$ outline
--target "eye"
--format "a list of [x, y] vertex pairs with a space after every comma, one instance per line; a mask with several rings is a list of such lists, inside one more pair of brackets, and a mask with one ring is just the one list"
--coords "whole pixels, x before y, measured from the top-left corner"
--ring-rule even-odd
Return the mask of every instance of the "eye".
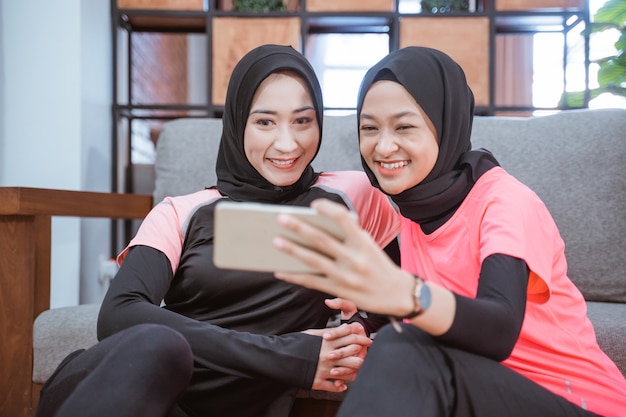
[[271, 119], [257, 119], [255, 123], [262, 126], [269, 126], [273, 123]]
[[308, 117], [300, 117], [295, 120], [295, 124], [306, 124], [312, 122], [312, 118]]
[[402, 125], [398, 127], [397, 130], [405, 130], [410, 129], [414, 126], [408, 125]]
[[377, 129], [375, 126], [371, 125], [361, 125], [360, 130], [364, 132], [369, 132], [377, 130]]

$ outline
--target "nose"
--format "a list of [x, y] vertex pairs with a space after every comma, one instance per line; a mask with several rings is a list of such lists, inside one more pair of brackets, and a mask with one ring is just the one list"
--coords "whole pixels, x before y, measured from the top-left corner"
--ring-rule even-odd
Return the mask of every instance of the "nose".
[[381, 130], [376, 147], [376, 151], [379, 155], [384, 156], [388, 156], [392, 154], [398, 150], [398, 145], [395, 136], [390, 132], [386, 130]]
[[284, 153], [288, 153], [293, 151], [298, 148], [298, 144], [293, 133], [289, 128], [285, 126], [278, 129], [276, 138], [273, 145], [276, 149]]

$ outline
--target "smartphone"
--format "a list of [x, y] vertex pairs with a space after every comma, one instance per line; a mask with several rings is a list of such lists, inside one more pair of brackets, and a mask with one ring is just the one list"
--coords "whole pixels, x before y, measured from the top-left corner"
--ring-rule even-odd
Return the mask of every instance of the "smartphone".
[[279, 235], [284, 236], [305, 246], [311, 247], [310, 243], [288, 231], [277, 223], [277, 216], [281, 213], [287, 213], [298, 217], [328, 232], [338, 239], [343, 240], [344, 236], [338, 224], [328, 217], [320, 214], [310, 207], [287, 206], [247, 202], [222, 201], [217, 203], [215, 209], [214, 242], [213, 261], [218, 268], [272, 272], [277, 271], [290, 272], [313, 273], [318, 272], [297, 259], [278, 250], [274, 247], [272, 241], [275, 236]]

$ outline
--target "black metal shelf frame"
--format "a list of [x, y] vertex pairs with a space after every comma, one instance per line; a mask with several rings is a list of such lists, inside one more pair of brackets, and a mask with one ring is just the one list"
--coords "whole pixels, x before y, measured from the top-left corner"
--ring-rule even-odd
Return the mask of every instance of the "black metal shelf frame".
[[[212, 91], [210, 75], [207, 81], [207, 103], [200, 105], [192, 104], [170, 105], [146, 104], [132, 104], [132, 89], [130, 72], [132, 68], [131, 46], [133, 33], [140, 32], [202, 34], [207, 37], [207, 68], [212, 68], [212, 18], [231, 16], [254, 17], [299, 17], [301, 21], [301, 39], [311, 34], [342, 33], [388, 33], [390, 51], [399, 48], [399, 22], [404, 17], [418, 17], [431, 18], [439, 16], [452, 17], [484, 16], [490, 18], [489, 65], [490, 95], [489, 106], [477, 106], [477, 114], [493, 114], [499, 110], [509, 110], [517, 108], [494, 106], [494, 74], [495, 36], [516, 33], [532, 34], [542, 32], [559, 32], [565, 34], [579, 24], [589, 25], [588, 0], [582, 9], [554, 9], [523, 11], [496, 11], [495, 0], [480, 0], [476, 12], [470, 13], [451, 12], [439, 15], [427, 13], [399, 13], [399, 0], [394, 0], [393, 12], [311, 12], [306, 10], [306, 0], [300, 0], [297, 11], [273, 12], [260, 14], [217, 10], [217, 0], [209, 0], [208, 9], [200, 11], [153, 10], [122, 10], [117, 8], [117, 0], [111, 0], [113, 60], [113, 125], [112, 152], [114, 161], [112, 182], [115, 192], [132, 190], [119, 190], [118, 165], [119, 146], [118, 127], [121, 119], [168, 119], [181, 117], [209, 117], [222, 115], [223, 106], [211, 104]], [[120, 28], [127, 33], [126, 50], [128, 63], [125, 76], [128, 81], [127, 102], [121, 102], [118, 93], [119, 50], [118, 37]], [[585, 38], [585, 68], [589, 67], [589, 41]], [[564, 41], [564, 70], [567, 65], [567, 45]], [[130, 140], [126, 140], [125, 154], [130, 155]], [[306, 49], [306, 42], [302, 42], [302, 50]], [[588, 72], [585, 79], [588, 85]]]
[[[531, 34], [543, 32], [559, 32], [565, 35], [582, 22], [587, 28], [589, 24], [589, 8], [586, 0], [582, 9], [574, 9], [518, 11], [496, 11], [496, 0], [478, 0], [477, 12], [467, 13], [453, 12], [437, 15], [429, 13], [399, 13], [399, 0], [394, 0], [393, 11], [383, 12], [307, 12], [306, 0], [300, 0], [296, 11], [274, 12], [260, 14], [218, 10], [218, 0], [209, 0], [207, 9], [199, 11], [155, 10], [122, 10], [117, 7], [117, 0], [111, 0], [112, 65], [113, 71], [112, 90], [112, 169], [111, 180], [113, 192], [132, 192], [132, 169], [123, 169], [125, 177], [120, 179], [120, 163], [125, 168], [131, 167], [131, 140], [133, 120], [170, 120], [178, 118], [221, 117], [223, 106], [211, 104], [212, 81], [209, 70], [207, 78], [206, 104], [133, 104], [131, 79], [132, 63], [132, 33], [141, 32], [199, 34], [207, 38], [206, 64], [208, 69], [212, 68], [212, 22], [214, 18], [234, 16], [259, 18], [268, 17], [298, 17], [301, 22], [301, 39], [306, 39], [310, 34], [353, 33], [387, 33], [389, 37], [389, 51], [399, 48], [399, 28], [402, 17], [414, 17], [422, 18], [483, 16], [489, 18], [489, 106], [476, 106], [476, 114], [492, 115], [499, 111], [525, 111], [542, 110], [536, 107], [516, 106], [498, 106], [494, 105], [495, 91], [495, 38], [499, 36], [513, 33], [522, 34]], [[124, 75], [127, 81], [126, 100], [121, 100], [118, 94], [119, 82], [119, 45], [120, 30], [127, 34], [125, 43], [127, 64]], [[112, 222], [112, 254], [130, 237], [132, 225], [128, 222], [122, 225], [118, 222]], [[584, 41], [585, 85], [589, 86], [589, 39], [586, 33]], [[564, 77], [567, 64], [567, 42], [564, 41], [563, 67]], [[126, 138], [119, 138], [120, 126], [126, 122]], [[302, 41], [302, 52], [306, 53], [306, 42]], [[120, 161], [120, 155], [124, 155], [125, 159]]]

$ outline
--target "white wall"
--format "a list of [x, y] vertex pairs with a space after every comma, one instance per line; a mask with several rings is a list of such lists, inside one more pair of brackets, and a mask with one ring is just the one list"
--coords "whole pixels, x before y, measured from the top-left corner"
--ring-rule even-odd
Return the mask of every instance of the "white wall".
[[[110, 191], [111, 83], [111, 48], [109, 0], [0, 0], [0, 167], [0, 186], [25, 186], [97, 191]], [[97, 280], [98, 256], [108, 256], [108, 222], [104, 220], [85, 220], [53, 218], [52, 284], [51, 305], [55, 307], [97, 301], [101, 298]], [[80, 286], [81, 272], [84, 285]]]

